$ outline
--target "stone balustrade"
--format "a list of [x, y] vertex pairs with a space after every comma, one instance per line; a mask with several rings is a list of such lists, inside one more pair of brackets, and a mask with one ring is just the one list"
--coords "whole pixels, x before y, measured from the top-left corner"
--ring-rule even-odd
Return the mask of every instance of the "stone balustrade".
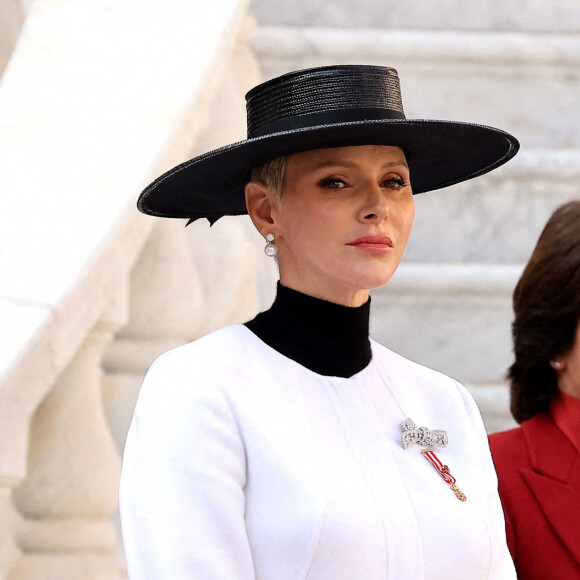
[[21, 0], [0, 0], [0, 78], [9, 61], [23, 24], [25, 19], [27, 5]]
[[[134, 206], [139, 191], [157, 174], [201, 150], [244, 138], [243, 93], [259, 79], [257, 64], [248, 48], [254, 28], [245, 0], [225, 0], [212, 4], [173, 0], [108, 1], [100, 0], [34, 0], [0, 84], [0, 314], [0, 579], [5, 580], [114, 580], [126, 577], [118, 529], [117, 488], [124, 439], [141, 379], [147, 367], [159, 353], [231, 321], [250, 317], [271, 298], [272, 265], [257, 256], [263, 243], [246, 219], [221, 220], [210, 229], [204, 220], [184, 229], [184, 220], [165, 222], [138, 214]], [[25, 4], [14, 3], [23, 21]], [[18, 32], [21, 23], [15, 19], [10, 30]]]

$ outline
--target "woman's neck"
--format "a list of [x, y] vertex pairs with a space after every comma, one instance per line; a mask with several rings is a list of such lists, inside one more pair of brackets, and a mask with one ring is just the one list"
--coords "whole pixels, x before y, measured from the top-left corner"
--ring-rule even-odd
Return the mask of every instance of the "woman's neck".
[[246, 326], [264, 342], [282, 354], [320, 375], [350, 377], [365, 368], [371, 360], [371, 348], [368, 334], [369, 328], [370, 299], [360, 307], [347, 307], [320, 299], [288, 288], [278, 282], [276, 298], [271, 308], [247, 323]]
[[280, 283], [283, 287], [294, 290], [300, 293], [316, 298], [336, 304], [348, 307], [359, 307], [366, 303], [369, 299], [369, 290], [365, 288], [356, 288], [346, 284], [342, 285], [335, 284], [329, 285], [322, 285], [319, 279], [310, 279], [302, 277], [284, 277], [284, 272], [281, 271], [280, 276], [281, 276]]

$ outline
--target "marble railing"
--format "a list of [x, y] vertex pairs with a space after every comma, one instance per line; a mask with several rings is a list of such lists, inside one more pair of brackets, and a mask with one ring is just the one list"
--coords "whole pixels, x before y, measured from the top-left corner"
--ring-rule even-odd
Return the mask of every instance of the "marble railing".
[[245, 0], [222, 0], [216, 4], [173, 0], [107, 1], [99, 0], [34, 0], [0, 85], [0, 342], [0, 580], [112, 580], [126, 577], [117, 519], [117, 489], [124, 438], [141, 378], [154, 357], [171, 346], [193, 339], [221, 324], [250, 317], [269, 297], [259, 284], [274, 276], [267, 261], [258, 258], [262, 243], [246, 219], [222, 219], [213, 227], [197, 222], [185, 230], [183, 221], [166, 222], [138, 214], [134, 202], [143, 185], [164, 170], [199, 151], [244, 137], [243, 93], [258, 80], [258, 67], [248, 47], [254, 26]]
[[0, 0], [0, 78], [10, 59], [26, 16], [27, 7], [27, 3], [22, 0]]

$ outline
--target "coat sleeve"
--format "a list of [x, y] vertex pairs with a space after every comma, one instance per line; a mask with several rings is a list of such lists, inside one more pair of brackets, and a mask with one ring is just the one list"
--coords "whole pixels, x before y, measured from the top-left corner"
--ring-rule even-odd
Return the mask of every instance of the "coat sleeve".
[[460, 388], [468, 414], [476, 435], [479, 456], [481, 460], [482, 482], [487, 500], [487, 518], [491, 542], [491, 565], [489, 579], [516, 579], [514, 564], [507, 546], [505, 520], [498, 492], [498, 480], [491, 456], [485, 427], [478, 408], [472, 397], [461, 384]]
[[[509, 549], [517, 566], [518, 558], [518, 542], [517, 527], [512, 516], [512, 509], [514, 505], [527, 505], [523, 500], [520, 486], [523, 482], [519, 472], [522, 466], [529, 465], [526, 445], [523, 439], [523, 432], [521, 428], [517, 428], [493, 434], [488, 438], [493, 459], [500, 483], [499, 488], [506, 524], [506, 531]], [[516, 501], [510, 501], [510, 497], [514, 497]], [[512, 488], [511, 484], [516, 482], [516, 486]]]
[[219, 386], [191, 371], [194, 365], [168, 353], [156, 361], [149, 371], [142, 387], [125, 447], [120, 489], [120, 506], [122, 533], [130, 580], [254, 580], [255, 576], [244, 520], [245, 457], [243, 444], [229, 405]]

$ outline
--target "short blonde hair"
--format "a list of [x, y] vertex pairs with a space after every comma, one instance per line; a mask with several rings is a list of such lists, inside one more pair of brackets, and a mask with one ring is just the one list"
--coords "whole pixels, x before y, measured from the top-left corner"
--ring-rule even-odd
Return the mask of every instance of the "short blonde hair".
[[259, 181], [263, 183], [278, 195], [281, 195], [284, 185], [285, 177], [286, 161], [287, 157], [280, 157], [256, 167], [252, 170], [250, 179], [253, 181]]

